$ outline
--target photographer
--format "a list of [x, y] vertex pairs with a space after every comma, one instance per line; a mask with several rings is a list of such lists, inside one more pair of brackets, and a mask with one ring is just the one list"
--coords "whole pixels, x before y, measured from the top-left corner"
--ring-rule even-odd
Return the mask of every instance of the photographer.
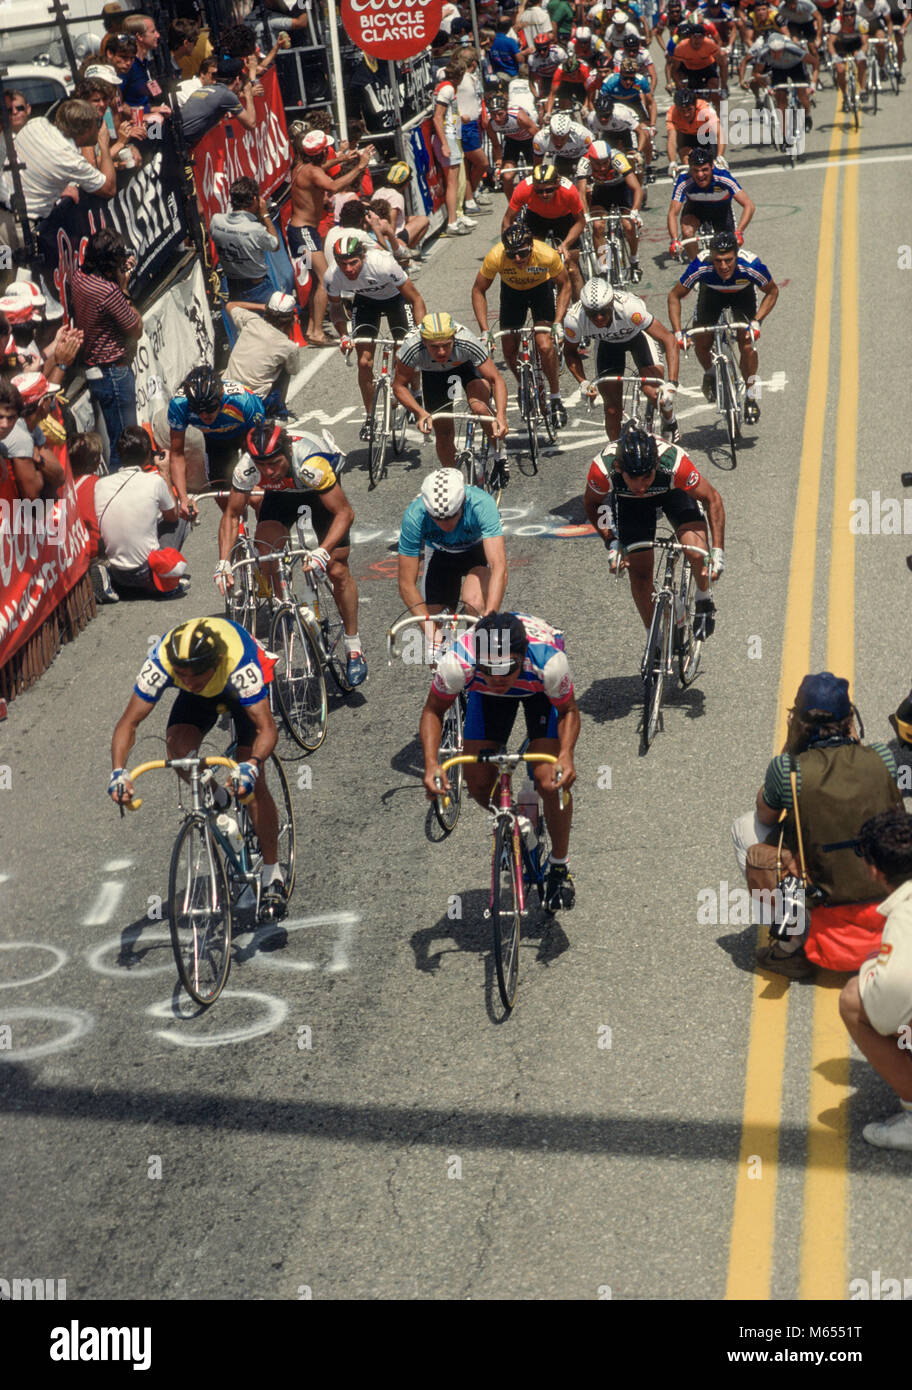
[[[740, 817], [732, 826], [736, 856], [751, 890], [773, 890], [783, 874], [802, 879], [812, 886], [808, 904], [813, 908], [806, 941], [802, 929], [778, 939], [774, 931], [769, 944], [758, 951], [757, 965], [796, 980], [812, 977], [815, 963], [831, 969], [856, 969], [870, 947], [871, 935], [881, 927], [876, 905], [884, 894], [866, 873], [849, 844], [860, 821], [903, 804], [895, 782], [897, 765], [885, 744], [863, 745], [857, 729], [847, 681], [827, 672], [807, 675], [800, 685], [790, 715], [784, 752], [772, 759], [757, 797], [755, 813]], [[770, 832], [779, 822], [785, 811], [781, 856], [777, 848], [778, 834]], [[824, 851], [823, 846], [843, 843], [844, 848]]]
[[124, 429], [137, 423], [135, 376], [129, 363], [136, 340], [142, 335], [142, 320], [126, 291], [136, 261], [118, 232], [106, 227], [91, 238], [85, 250], [82, 267], [74, 270], [72, 282], [72, 299], [76, 326], [83, 331], [83, 354], [88, 388], [104, 419], [109, 442], [109, 471], [116, 471], [120, 464], [116, 442]]

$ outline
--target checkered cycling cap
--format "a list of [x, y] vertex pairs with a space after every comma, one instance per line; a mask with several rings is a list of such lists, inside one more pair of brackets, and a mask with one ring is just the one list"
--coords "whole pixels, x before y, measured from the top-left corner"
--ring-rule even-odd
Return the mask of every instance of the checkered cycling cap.
[[420, 495], [430, 516], [436, 519], [444, 519], [456, 516], [464, 504], [466, 495], [465, 484], [462, 473], [456, 468], [441, 468], [428, 475], [423, 482]]

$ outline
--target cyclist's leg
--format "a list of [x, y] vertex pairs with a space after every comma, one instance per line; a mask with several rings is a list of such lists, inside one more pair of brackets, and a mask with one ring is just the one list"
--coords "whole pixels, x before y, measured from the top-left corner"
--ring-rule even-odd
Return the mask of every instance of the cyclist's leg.
[[278, 566], [267, 558], [285, 545], [290, 535], [290, 527], [294, 524], [298, 514], [298, 497], [276, 491], [266, 491], [261, 503], [259, 517], [254, 537], [255, 546], [261, 557], [260, 569], [273, 591], [277, 590]]
[[494, 409], [490, 385], [472, 368], [474, 374], [472, 379], [465, 383], [465, 391], [469, 406], [473, 413], [481, 418], [482, 428], [489, 439], [493, 441]]
[[709, 575], [706, 562], [697, 551], [709, 551], [709, 538], [707, 525], [696, 503], [686, 495], [676, 490], [669, 493], [663, 504], [663, 511], [681, 544], [695, 548], [687, 552], [698, 590], [706, 592], [709, 586]]
[[[622, 547], [646, 541], [654, 541], [656, 530], [656, 507], [653, 499], [618, 497], [616, 514], [617, 524], [617, 537]], [[646, 630], [651, 625], [653, 604], [653, 549], [635, 551], [626, 558], [630, 579], [632, 598]]]
[[[500, 292], [499, 321], [502, 330], [519, 330], [524, 325], [529, 308], [529, 299], [525, 293], [514, 290], [502, 280]], [[519, 380], [517, 361], [517, 352], [518, 346], [517, 333], [511, 331], [501, 339], [505, 359], [515, 378]]]
[[[566, 861], [568, 855], [572, 814], [572, 799], [566, 797], [563, 809], [559, 804], [559, 791], [546, 788], [546, 781], [550, 775], [550, 764], [539, 764], [533, 766], [533, 777], [542, 800], [545, 818], [551, 841], [551, 860]], [[522, 702], [529, 742], [528, 751], [558, 755], [559, 745], [557, 734], [557, 711], [545, 695], [540, 693], [526, 698]]]
[[464, 558], [461, 566], [464, 574], [461, 597], [467, 608], [476, 613], [483, 613], [488, 607], [488, 591], [491, 574], [482, 542], [478, 542], [467, 552], [463, 552]]
[[[713, 327], [718, 321], [729, 297], [714, 293], [702, 285], [698, 293], [698, 300], [694, 323], [694, 327]], [[695, 354], [705, 373], [710, 376], [713, 372], [711, 347], [713, 338], [708, 334], [700, 334], [693, 339]]]
[[[346, 636], [355, 638], [358, 634], [358, 589], [349, 565], [351, 543], [350, 530], [346, 531], [332, 551], [327, 573]], [[335, 519], [318, 495], [310, 497], [311, 521], [318, 543], [322, 547]]]
[[422, 391], [424, 408], [433, 415], [432, 425], [435, 437], [437, 456], [441, 467], [454, 467], [456, 462], [455, 439], [452, 411], [457, 371], [452, 372], [422, 371]]
[[[621, 382], [602, 383], [598, 388], [603, 400], [606, 432], [609, 440], [616, 441], [620, 433], [622, 414], [623, 391]], [[623, 374], [626, 355], [623, 345], [602, 340], [598, 345], [596, 364], [596, 377]]]
[[551, 328], [554, 322], [555, 300], [554, 288], [550, 281], [529, 291], [529, 303], [531, 308], [536, 340], [543, 369], [549, 383], [552, 397], [560, 395], [558, 358]]

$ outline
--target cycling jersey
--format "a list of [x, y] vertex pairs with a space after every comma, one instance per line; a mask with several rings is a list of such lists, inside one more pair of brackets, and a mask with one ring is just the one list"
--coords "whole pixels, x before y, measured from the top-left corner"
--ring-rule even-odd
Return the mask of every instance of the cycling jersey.
[[501, 120], [491, 118], [490, 125], [491, 133], [502, 139], [526, 142], [532, 141], [535, 132], [529, 129], [528, 125], [521, 122], [519, 118], [519, 110], [525, 115], [529, 115], [524, 108], [509, 107], [505, 119]]
[[400, 288], [408, 278], [405, 272], [390, 253], [370, 247], [365, 254], [361, 270], [355, 280], [345, 277], [338, 265], [326, 275], [324, 284], [328, 294], [335, 298], [354, 295], [373, 300], [387, 300], [398, 296]]
[[613, 96], [618, 100], [634, 105], [638, 103], [644, 110], [642, 98], [650, 94], [650, 86], [648, 78], [641, 74], [637, 75], [630, 86], [624, 86], [622, 81], [621, 74], [617, 72], [610, 75], [602, 84], [601, 91]]
[[566, 49], [555, 44], [543, 52], [537, 51], [529, 57], [529, 65], [530, 73], [536, 77], [551, 78], [557, 69], [561, 65], [568, 55]]
[[559, 276], [563, 271], [563, 262], [556, 249], [535, 238], [531, 259], [522, 265], [513, 260], [506, 254], [503, 243], [499, 243], [488, 252], [481, 266], [481, 274], [492, 281], [500, 274], [504, 283], [515, 291], [527, 291]]
[[339, 455], [330, 453], [325, 442], [313, 435], [302, 431], [297, 433], [288, 432], [292, 448], [291, 471], [288, 477], [270, 482], [261, 479], [259, 467], [247, 452], [243, 454], [235, 468], [231, 481], [232, 488], [247, 493], [257, 486], [269, 491], [327, 492], [336, 485], [337, 480], [333, 465], [338, 462]]
[[766, 289], [772, 282], [772, 275], [766, 265], [756, 256], [741, 250], [738, 254], [731, 278], [725, 281], [718, 273], [710, 259], [709, 251], [701, 252], [688, 266], [678, 282], [688, 291], [697, 285], [721, 294], [734, 295], [752, 286]]
[[851, 27], [845, 27], [844, 21], [840, 18], [833, 20], [828, 27], [828, 33], [834, 36], [838, 42], [842, 40], [860, 39], [869, 33], [869, 25], [865, 20], [855, 17]]
[[403, 339], [398, 351], [398, 360], [405, 367], [422, 371], [445, 373], [466, 362], [478, 367], [489, 359], [489, 353], [483, 342], [465, 327], [457, 323], [451, 355], [444, 364], [435, 361], [425, 345], [419, 329], [414, 329]]
[[813, 25], [818, 11], [817, 7], [812, 0], [790, 0], [790, 2], [779, 7], [777, 14], [777, 18], [780, 22], [784, 22], [788, 25], [800, 26], [805, 25]]
[[866, 5], [862, 0], [858, 0], [856, 7], [857, 19], [867, 24], [870, 31], [878, 27], [886, 28], [887, 22], [890, 18], [891, 10], [887, 0], [874, 0], [873, 5]]
[[801, 64], [809, 57], [806, 47], [791, 40], [783, 40], [784, 46], [779, 52], [774, 52], [769, 46], [768, 41], [764, 43], [754, 60], [754, 64], [761, 64], [774, 71], [789, 69]]
[[707, 4], [701, 4], [696, 12], [698, 20], [704, 23], [711, 22], [724, 42], [726, 43], [735, 20], [734, 12], [730, 7], [724, 4], [718, 7], [720, 13], [710, 14]]
[[690, 72], [702, 71], [716, 65], [721, 49], [719, 43], [707, 36], [698, 48], [694, 46], [693, 41], [687, 38], [676, 44], [672, 55], [674, 60], [679, 62]]
[[561, 145], [555, 144], [551, 132], [546, 128], [540, 130], [534, 137], [533, 150], [537, 155], [553, 159], [559, 157], [570, 159], [577, 159], [583, 154], [591, 141], [590, 132], [579, 122], [571, 122], [569, 133]]
[[480, 488], [470, 485], [466, 489], [465, 503], [458, 524], [453, 530], [445, 531], [438, 527], [428, 512], [423, 500], [419, 495], [408, 507], [404, 513], [399, 535], [398, 554], [418, 558], [423, 546], [430, 550], [454, 553], [468, 550], [484, 539], [503, 535], [501, 516], [494, 499]]
[[650, 68], [654, 68], [654, 63], [648, 51], [641, 48], [635, 53], [631, 53], [627, 50], [619, 50], [615, 56], [613, 67], [614, 72], [619, 73], [621, 62], [629, 58], [636, 63], [641, 74], [645, 75]]
[[[515, 188], [510, 200], [509, 207], [517, 214], [524, 207], [542, 219], [553, 221], [569, 216], [575, 219], [583, 215], [584, 210], [579, 192], [567, 178], [561, 178], [556, 194], [549, 198], [542, 198], [536, 189], [530, 177], [521, 181]], [[584, 148], [588, 148], [589, 140], [587, 131]]]
[[563, 84], [582, 87], [586, 85], [590, 77], [590, 68], [588, 64], [581, 62], [578, 68], [572, 72], [565, 72], [563, 64], [557, 67], [552, 78], [552, 89], [556, 90]]
[[464, 690], [498, 698], [523, 699], [543, 693], [556, 709], [564, 709], [573, 697], [572, 677], [564, 650], [563, 634], [537, 619], [518, 613], [529, 641], [523, 665], [510, 689], [502, 694], [491, 689], [487, 677], [476, 669], [476, 634], [472, 628], [461, 635], [450, 650], [440, 659], [431, 688], [440, 698], [450, 703]]
[[592, 134], [597, 138], [607, 134], [634, 133], [640, 123], [640, 119], [635, 110], [628, 106], [618, 103], [614, 106], [611, 116], [603, 117], [594, 112], [587, 113], [586, 121]]
[[[575, 175], [577, 179], [592, 179], [599, 184], [614, 185], [623, 183], [631, 170], [630, 164], [622, 152], [615, 150], [611, 150], [610, 159], [598, 164], [599, 173], [592, 173], [592, 162], [589, 158], [584, 156], [578, 163]], [[607, 164], [609, 172], [604, 172]]]
[[565, 340], [573, 346], [578, 346], [588, 339], [597, 341], [626, 342], [649, 329], [655, 319], [642, 299], [628, 292], [616, 291], [612, 307], [614, 316], [604, 325], [596, 325], [582, 308], [580, 300], [573, 304], [567, 312], [564, 322]]
[[622, 48], [624, 38], [629, 35], [633, 35], [639, 38], [643, 37], [637, 27], [630, 23], [625, 23], [620, 26], [614, 23], [606, 30], [604, 37], [606, 45], [613, 49]]
[[761, 35], [776, 30], [780, 27], [778, 21], [775, 11], [771, 11], [768, 16], [766, 21], [761, 25], [758, 23], [755, 11], [752, 9], [747, 12], [747, 22], [749, 26], [753, 31], [755, 35]]
[[630, 490], [619, 467], [621, 448], [620, 441], [608, 444], [591, 463], [587, 478], [587, 487], [599, 496], [642, 498], [658, 498], [674, 489], [692, 493], [703, 480], [695, 465], [681, 447], [656, 439], [658, 464], [653, 481], [645, 493], [635, 493]]
[[686, 109], [671, 105], [666, 115], [666, 130], [674, 129], [681, 134], [696, 135], [701, 128], [714, 130], [716, 139], [714, 143], [718, 143], [718, 118], [712, 104], [702, 98], [698, 98], [690, 115]]
[[216, 419], [211, 423], [205, 423], [195, 411], [191, 410], [186, 395], [178, 394], [171, 398], [168, 409], [168, 423], [170, 428], [179, 431], [185, 431], [190, 424], [206, 434], [228, 439], [242, 433], [247, 433], [252, 427], [265, 419], [265, 407], [263, 401], [245, 386], [237, 382], [225, 381], [223, 401]]
[[729, 171], [714, 165], [711, 179], [707, 188], [701, 188], [688, 170], [678, 175], [674, 185], [671, 202], [683, 205], [689, 202], [696, 207], [716, 208], [731, 203], [735, 194], [742, 191], [742, 187], [737, 179]]
[[[267, 684], [271, 681], [274, 663], [260, 645], [238, 624], [224, 618], [206, 618], [208, 625], [215, 630], [225, 643], [226, 651], [214, 670], [212, 677], [203, 690], [195, 693], [206, 699], [226, 698], [246, 706], [252, 705], [267, 697]], [[170, 631], [158, 641], [140, 670], [134, 686], [134, 693], [149, 704], [156, 704], [167, 688], [174, 686], [181, 690], [189, 690], [166, 655]]]
[[572, 52], [581, 58], [581, 61], [591, 63], [607, 53], [606, 44], [597, 36], [593, 36], [587, 47], [587, 51], [583, 54], [579, 50], [578, 44], [576, 38], [572, 39], [569, 46]]

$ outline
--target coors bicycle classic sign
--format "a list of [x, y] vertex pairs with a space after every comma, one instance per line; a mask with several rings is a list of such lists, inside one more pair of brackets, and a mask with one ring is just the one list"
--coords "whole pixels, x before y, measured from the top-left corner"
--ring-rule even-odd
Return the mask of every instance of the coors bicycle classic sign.
[[341, 15], [346, 32], [359, 49], [379, 58], [390, 59], [405, 59], [415, 56], [428, 47], [440, 28], [443, 0], [342, 0]]

